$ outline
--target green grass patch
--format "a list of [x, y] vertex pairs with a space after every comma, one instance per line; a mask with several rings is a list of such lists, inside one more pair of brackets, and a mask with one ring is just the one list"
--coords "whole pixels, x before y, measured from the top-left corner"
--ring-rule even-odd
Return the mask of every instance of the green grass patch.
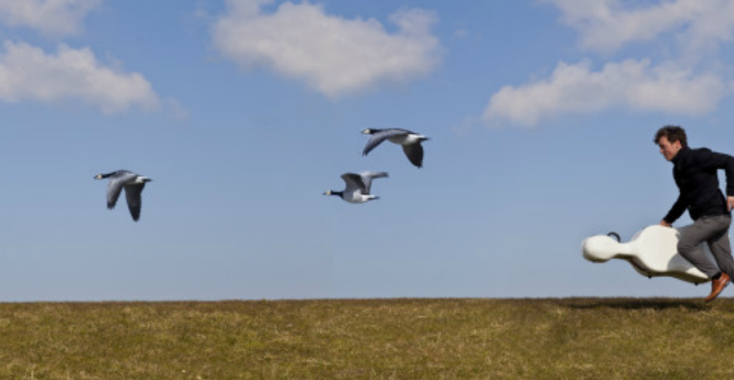
[[676, 299], [419, 299], [113, 303], [40, 303], [0, 304], [0, 379], [143, 379], [147, 380], [300, 379], [690, 379], [718, 378], [734, 374], [734, 300], [720, 299], [708, 306], [700, 300]]

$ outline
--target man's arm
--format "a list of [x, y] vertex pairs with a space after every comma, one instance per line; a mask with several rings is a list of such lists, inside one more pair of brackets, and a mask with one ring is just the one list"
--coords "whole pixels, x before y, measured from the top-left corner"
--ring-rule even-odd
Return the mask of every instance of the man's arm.
[[707, 161], [707, 165], [711, 168], [724, 170], [726, 175], [726, 190], [728, 211], [731, 211], [734, 207], [734, 157], [729, 155], [715, 152], [711, 152]]
[[669, 227], [684, 213], [688, 205], [680, 194], [678, 198], [669, 211], [660, 223], [661, 225]]
[[729, 198], [734, 196], [734, 157], [729, 155], [710, 151], [706, 160], [706, 167], [713, 169], [724, 169], [726, 176], [726, 194]]

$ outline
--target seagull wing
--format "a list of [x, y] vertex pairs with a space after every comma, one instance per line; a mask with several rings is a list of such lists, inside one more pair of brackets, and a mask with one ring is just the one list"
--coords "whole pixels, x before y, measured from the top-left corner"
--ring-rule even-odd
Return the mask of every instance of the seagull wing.
[[363, 155], [366, 155], [385, 140], [391, 137], [408, 134], [409, 132], [405, 130], [399, 129], [386, 129], [371, 135], [371, 137], [368, 141], [363, 151]]
[[421, 143], [413, 143], [415, 144], [402, 145], [405, 154], [412, 164], [421, 169], [424, 153]]
[[361, 180], [364, 184], [364, 188], [362, 191], [364, 195], [370, 194], [371, 189], [371, 185], [372, 179], [379, 178], [388, 177], [388, 173], [384, 172], [365, 172], [360, 174]]
[[126, 198], [129, 210], [134, 221], [138, 221], [139, 220], [142, 202], [141, 194], [144, 188], [145, 183], [140, 183], [138, 184], [124, 185], [126, 196]]
[[107, 206], [109, 210], [114, 208], [122, 190], [125, 183], [135, 178], [137, 176], [133, 173], [124, 171], [112, 178], [110, 178], [107, 191]]

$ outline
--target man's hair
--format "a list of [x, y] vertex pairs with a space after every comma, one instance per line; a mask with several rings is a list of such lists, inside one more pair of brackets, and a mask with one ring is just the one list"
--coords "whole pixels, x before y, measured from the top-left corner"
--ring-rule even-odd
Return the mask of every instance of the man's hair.
[[655, 136], [654, 143], [658, 145], [660, 138], [665, 137], [671, 143], [675, 143], [676, 141], [680, 141], [682, 147], [687, 147], [687, 137], [685, 131], [682, 127], [678, 126], [670, 125], [666, 125], [658, 130]]

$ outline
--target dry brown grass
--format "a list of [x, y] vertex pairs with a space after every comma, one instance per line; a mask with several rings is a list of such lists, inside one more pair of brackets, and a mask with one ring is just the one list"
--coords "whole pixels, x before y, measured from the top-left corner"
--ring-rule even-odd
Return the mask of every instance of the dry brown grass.
[[709, 379], [734, 374], [734, 300], [721, 299], [708, 306], [697, 300], [655, 299], [395, 299], [391, 300], [338, 300], [134, 303], [56, 303], [0, 304], [0, 379], [162, 379], [600, 379]]

